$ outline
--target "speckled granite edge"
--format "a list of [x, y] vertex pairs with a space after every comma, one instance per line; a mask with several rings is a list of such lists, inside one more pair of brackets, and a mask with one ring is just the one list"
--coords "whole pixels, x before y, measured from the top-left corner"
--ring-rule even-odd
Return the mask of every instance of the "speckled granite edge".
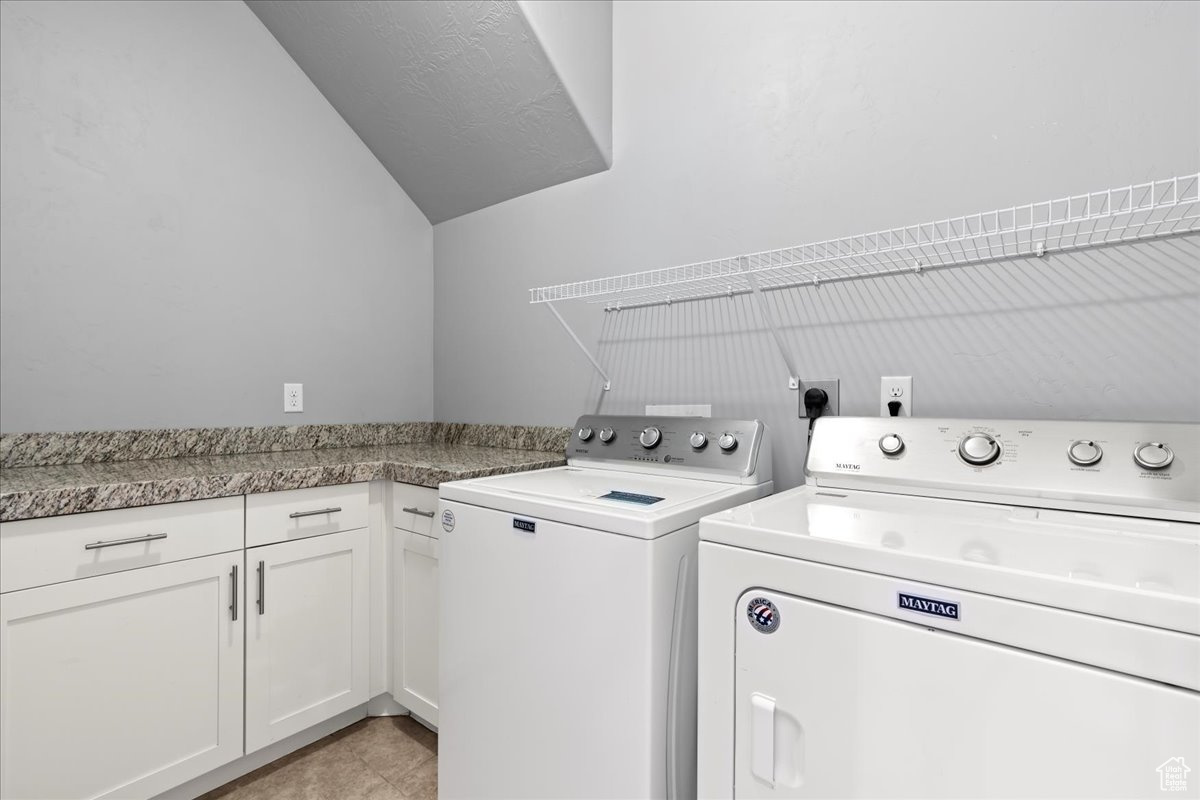
[[433, 422], [432, 441], [454, 444], [552, 452], [565, 452], [571, 433], [569, 428], [541, 426], [518, 426]]
[[13, 468], [187, 457], [404, 444], [422, 442], [440, 442], [552, 452], [565, 451], [570, 429], [544, 426], [516, 426], [431, 422], [355, 424], [66, 432], [0, 434], [0, 468]]
[[443, 482], [554, 467], [565, 464], [565, 457], [546, 453], [544, 457], [512, 463], [488, 463], [479, 465], [446, 467], [422, 463], [407, 463], [400, 461], [370, 461], [256, 470], [121, 482], [0, 493], [0, 523], [20, 520], [204, 499], [380, 480], [388, 480], [434, 488]]

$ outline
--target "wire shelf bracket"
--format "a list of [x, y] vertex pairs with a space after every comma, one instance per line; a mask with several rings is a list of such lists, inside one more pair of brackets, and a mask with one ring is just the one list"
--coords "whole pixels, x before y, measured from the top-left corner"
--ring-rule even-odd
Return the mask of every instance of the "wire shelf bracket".
[[610, 387], [607, 373], [554, 307], [554, 302], [576, 300], [602, 305], [606, 312], [749, 294], [759, 319], [768, 327], [788, 369], [790, 388], [798, 388], [798, 371], [777, 323], [764, 300], [765, 292], [898, 275], [921, 275], [928, 271], [1033, 257], [1045, 259], [1057, 253], [1200, 233], [1200, 173], [1194, 172], [1164, 179], [852, 236], [671, 267], [530, 289], [530, 304], [546, 304]]
[[601, 366], [595, 357], [562, 316], [552, 302], [547, 302], [546, 305], [570, 337], [587, 358], [594, 368], [604, 380], [603, 387], [604, 392], [611, 390], [611, 381], [607, 373]]
[[799, 374], [790, 350], [787, 346], [783, 338], [777, 321], [766, 305], [757, 276], [751, 271], [749, 258], [744, 256], [740, 259], [746, 274], [746, 278], [751, 290], [751, 302], [760, 320], [770, 331], [788, 371], [788, 388], [792, 390], [798, 390], [800, 386]]

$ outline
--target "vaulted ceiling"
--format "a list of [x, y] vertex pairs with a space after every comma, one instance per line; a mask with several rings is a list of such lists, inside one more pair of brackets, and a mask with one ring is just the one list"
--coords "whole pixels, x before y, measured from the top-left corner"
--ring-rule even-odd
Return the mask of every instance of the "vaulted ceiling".
[[607, 169], [611, 163], [611, 2], [508, 2], [357, 0], [245, 0], [249, 6], [434, 224], [526, 193]]

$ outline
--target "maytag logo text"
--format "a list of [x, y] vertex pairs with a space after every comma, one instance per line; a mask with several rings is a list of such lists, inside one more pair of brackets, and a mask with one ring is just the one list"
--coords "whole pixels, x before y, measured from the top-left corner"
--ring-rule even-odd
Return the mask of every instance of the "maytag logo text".
[[898, 605], [900, 609], [943, 618], [957, 620], [959, 619], [959, 603], [922, 597], [900, 592], [898, 596]]

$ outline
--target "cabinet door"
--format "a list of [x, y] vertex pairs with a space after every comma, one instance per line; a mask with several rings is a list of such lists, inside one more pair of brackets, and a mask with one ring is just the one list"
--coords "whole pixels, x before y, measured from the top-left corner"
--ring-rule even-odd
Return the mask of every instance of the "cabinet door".
[[358, 530], [247, 549], [246, 738], [247, 754], [369, 700], [369, 613], [368, 530]]
[[437, 539], [403, 530], [395, 530], [393, 543], [396, 562], [393, 573], [399, 577], [395, 585], [396, 597], [394, 640], [396, 644], [393, 656], [393, 698], [433, 726], [438, 725], [438, 636], [439, 614], [438, 591], [439, 543]]
[[150, 797], [242, 756], [243, 645], [242, 552], [228, 553], [18, 591], [0, 596], [0, 796], [11, 800], [38, 798]]

